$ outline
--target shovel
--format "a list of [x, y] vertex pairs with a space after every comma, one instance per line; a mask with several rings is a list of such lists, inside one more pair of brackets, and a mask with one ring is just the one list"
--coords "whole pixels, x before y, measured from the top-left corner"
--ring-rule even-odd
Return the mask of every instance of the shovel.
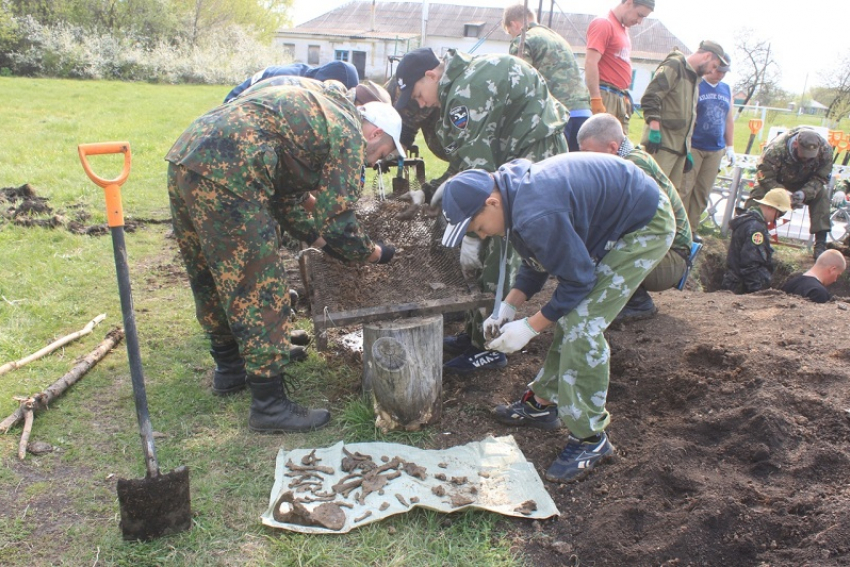
[[748, 124], [751, 133], [746, 147], [745, 154], [749, 154], [751, 150], [756, 136], [763, 126], [763, 121], [760, 119], [751, 119]]
[[[120, 526], [125, 540], [149, 540], [165, 535], [188, 530], [191, 526], [191, 512], [188, 469], [182, 466], [167, 474], [161, 474], [157, 462], [152, 428], [148, 408], [131, 292], [127, 255], [124, 234], [124, 222], [120, 191], [120, 187], [129, 175], [131, 159], [129, 142], [107, 142], [78, 145], [78, 152], [84, 169], [89, 178], [105, 191], [108, 224], [111, 232], [134, 398], [147, 471], [145, 479], [118, 480], [117, 487], [121, 516]], [[118, 178], [111, 180], [103, 179], [95, 174], [88, 163], [87, 155], [124, 153], [123, 169]]]

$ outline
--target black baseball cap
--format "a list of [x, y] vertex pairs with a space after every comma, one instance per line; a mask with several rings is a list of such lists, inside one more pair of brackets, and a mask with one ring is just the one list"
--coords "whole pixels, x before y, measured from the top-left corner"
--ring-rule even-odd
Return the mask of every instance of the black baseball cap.
[[439, 66], [439, 61], [431, 48], [419, 48], [405, 54], [399, 63], [395, 74], [398, 88], [399, 96], [395, 104], [395, 109], [400, 110], [405, 109], [410, 100], [415, 83], [424, 77], [426, 71], [434, 69]]

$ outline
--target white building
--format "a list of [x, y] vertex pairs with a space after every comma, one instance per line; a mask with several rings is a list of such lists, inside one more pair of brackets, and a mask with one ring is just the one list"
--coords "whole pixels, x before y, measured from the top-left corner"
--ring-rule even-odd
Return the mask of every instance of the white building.
[[[405, 2], [379, 2], [355, 0], [291, 29], [279, 30], [274, 41], [296, 61], [318, 66], [333, 60], [349, 61], [357, 68], [362, 77], [384, 83], [392, 74], [395, 62], [407, 51], [423, 46], [431, 47], [439, 55], [450, 48], [481, 53], [507, 53], [510, 39], [501, 27], [503, 8]], [[642, 24], [631, 28], [633, 77], [631, 91], [635, 102], [639, 101], [657, 66], [675, 46], [686, 54], [692, 52], [657, 19], [646, 19]], [[586, 28], [595, 15], [554, 13], [544, 12], [541, 22], [560, 34], [570, 43], [580, 66], [584, 65]]]

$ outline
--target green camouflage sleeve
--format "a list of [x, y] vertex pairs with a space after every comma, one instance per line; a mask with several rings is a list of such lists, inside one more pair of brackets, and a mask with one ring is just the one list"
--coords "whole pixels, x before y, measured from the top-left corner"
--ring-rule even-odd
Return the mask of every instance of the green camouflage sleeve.
[[536, 69], [545, 80], [551, 94], [570, 110], [590, 109], [589, 93], [570, 45], [554, 31], [539, 25], [534, 25], [527, 32], [522, 54], [519, 54], [520, 37], [514, 38], [509, 49], [510, 54], [520, 57]]
[[692, 233], [686, 211], [680, 196], [672, 183], [654, 159], [643, 150], [635, 148], [624, 158], [633, 163], [656, 182], [660, 189], [667, 195], [670, 200], [676, 222], [676, 232], [673, 243], [672, 248], [680, 249], [689, 251], [692, 243]]
[[757, 183], [767, 191], [778, 187], [782, 187], [777, 178], [782, 163], [787, 156], [784, 143], [774, 143], [766, 149], [757, 165], [756, 179]]

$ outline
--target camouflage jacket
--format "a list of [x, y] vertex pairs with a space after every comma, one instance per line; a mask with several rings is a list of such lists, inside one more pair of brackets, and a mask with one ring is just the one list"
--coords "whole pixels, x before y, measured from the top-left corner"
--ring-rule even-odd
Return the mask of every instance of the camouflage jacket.
[[660, 121], [661, 149], [679, 155], [686, 155], [690, 150], [690, 141], [695, 121], [699, 79], [696, 72], [688, 63], [684, 55], [675, 48], [657, 68], [653, 77], [641, 98], [641, 105], [646, 123], [643, 133], [641, 144], [645, 146], [648, 140], [649, 123], [654, 120]]
[[676, 232], [671, 248], [687, 251], [689, 254], [692, 243], [692, 234], [689, 221], [682, 201], [676, 189], [651, 155], [639, 148], [634, 147], [623, 157], [633, 163], [655, 181], [661, 190], [669, 197], [676, 221]]
[[821, 137], [821, 143], [817, 158], [810, 160], [798, 160], [793, 154], [790, 147], [792, 139], [805, 126], [798, 126], [776, 137], [764, 150], [759, 160], [757, 167], [756, 179], [759, 185], [768, 191], [774, 188], [783, 187], [790, 191], [803, 190], [807, 201], [814, 198], [817, 193], [828, 185], [832, 174], [833, 164], [833, 147]]
[[[358, 223], [351, 205], [359, 196], [363, 182], [363, 159], [365, 146], [359, 114], [340, 83], [333, 81], [325, 83], [300, 78], [301, 85], [285, 85], [263, 88], [215, 108], [194, 121], [170, 149], [165, 159], [195, 172], [207, 179], [225, 186], [239, 197], [265, 204], [285, 231], [302, 240], [312, 242], [321, 235], [332, 249], [352, 261], [364, 261], [375, 247]], [[314, 191], [316, 203], [311, 216], [299, 203], [307, 191]]]
[[514, 37], [509, 48], [509, 54], [520, 57], [537, 69], [546, 82], [551, 94], [570, 110], [590, 109], [590, 95], [570, 45], [563, 37], [552, 30], [537, 23], [530, 23], [527, 28], [522, 53], [519, 53], [521, 36]]
[[[450, 166], [460, 171], [472, 168], [480, 168], [493, 171], [501, 165], [516, 158], [527, 157], [526, 152], [548, 138], [557, 136], [564, 141], [563, 130], [569, 116], [568, 110], [550, 94], [544, 80], [535, 69], [517, 57], [497, 54], [473, 56], [450, 49], [444, 58], [445, 68], [438, 86], [441, 120], [437, 133], [450, 159]], [[535, 156], [537, 160], [550, 156]]]

